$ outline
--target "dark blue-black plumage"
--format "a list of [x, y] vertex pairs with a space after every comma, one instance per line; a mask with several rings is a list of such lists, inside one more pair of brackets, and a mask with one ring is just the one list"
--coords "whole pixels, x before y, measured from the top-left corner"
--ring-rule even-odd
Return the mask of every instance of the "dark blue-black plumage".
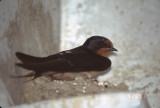
[[64, 51], [61, 52], [47, 57], [36, 57], [21, 53], [22, 52], [16, 52], [16, 54], [17, 58], [21, 60], [22, 63], [16, 63], [17, 65], [26, 69], [34, 71], [33, 73], [22, 76], [16, 76], [19, 77], [31, 77], [29, 76], [39, 77], [45, 74], [46, 72], [51, 71], [55, 74], [60, 73], [77, 72], [96, 71], [102, 71], [108, 69], [111, 65], [111, 61], [107, 58], [101, 55], [104, 51], [103, 52], [104, 49], [109, 52], [112, 51], [116, 51], [116, 50], [110, 40], [102, 36], [93, 36], [89, 38], [88, 38], [83, 45], [70, 50]]

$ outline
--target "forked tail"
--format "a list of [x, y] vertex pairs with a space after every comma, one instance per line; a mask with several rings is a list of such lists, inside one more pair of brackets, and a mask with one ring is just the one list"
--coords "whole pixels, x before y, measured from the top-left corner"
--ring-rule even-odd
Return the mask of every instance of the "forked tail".
[[23, 78], [35, 76], [36, 74], [37, 73], [33, 72], [25, 75], [18, 75], [20, 76], [16, 75], [18, 76], [14, 75], [10, 75], [10, 77], [15, 78]]
[[24, 81], [27, 82], [31, 81], [37, 78], [38, 77], [35, 72], [30, 73], [25, 75], [15, 76], [17, 75], [10, 75], [10, 77], [15, 78], [21, 78], [32, 77], [34, 78]]

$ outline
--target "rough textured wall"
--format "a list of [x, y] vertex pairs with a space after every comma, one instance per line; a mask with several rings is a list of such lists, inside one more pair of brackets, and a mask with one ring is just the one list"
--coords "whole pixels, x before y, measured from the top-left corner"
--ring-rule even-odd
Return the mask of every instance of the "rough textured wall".
[[123, 83], [127, 85], [130, 90], [137, 90], [144, 91], [147, 95], [152, 106], [156, 106], [158, 103], [158, 98], [160, 94], [160, 49], [159, 45], [160, 41], [160, 1], [158, 0], [150, 1], [152, 0], [136, 0], [132, 1], [120, 0], [116, 1], [106, 0], [97, 0], [99, 1], [94, 0], [90, 1], [84, 0], [78, 0], [74, 1], [68, 0], [63, 0], [62, 5], [62, 33], [61, 40], [62, 38], [61, 50], [68, 49], [75, 47], [82, 44], [86, 39], [92, 35], [102, 35], [110, 39], [118, 50], [117, 56], [110, 57], [112, 61], [112, 67], [111, 71], [104, 76], [99, 79], [102, 80], [106, 80], [112, 84], [117, 85]]
[[21, 98], [22, 100], [23, 94], [24, 82], [21, 82], [21, 80], [14, 80], [8, 76], [12, 74], [17, 75], [25, 73], [26, 72], [22, 69], [15, 67], [14, 63], [17, 62], [17, 58], [15, 57], [15, 53], [16, 51], [20, 51], [29, 54], [39, 56], [46, 56], [53, 53], [57, 52], [59, 49], [60, 19], [60, 5], [59, 0], [44, 0], [46, 1], [40, 0], [22, 0], [24, 1], [18, 0], [1, 0], [0, 3], [0, 77], [3, 81], [15, 103], [16, 104], [22, 103], [21, 102]]

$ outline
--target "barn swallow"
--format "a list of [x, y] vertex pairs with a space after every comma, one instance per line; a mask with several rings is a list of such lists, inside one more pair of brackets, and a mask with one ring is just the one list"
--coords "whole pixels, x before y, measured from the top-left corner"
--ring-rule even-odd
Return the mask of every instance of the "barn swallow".
[[[21, 60], [22, 63], [16, 63], [16, 65], [29, 70], [33, 71], [33, 72], [26, 75], [18, 76], [12, 76], [15, 77], [20, 78], [29, 77], [33, 77], [33, 79], [32, 80], [38, 77], [40, 77], [48, 73], [48, 74], [53, 76], [59, 73], [78, 73], [92, 71], [103, 71], [107, 69], [111, 66], [111, 62], [107, 57], [109, 53], [113, 51], [117, 51], [118, 50], [114, 48], [112, 42], [108, 39], [102, 36], [92, 36], [85, 41], [84, 44], [78, 47], [74, 48], [70, 50], [63, 51], [53, 55], [51, 55], [47, 57], [37, 57], [24, 54], [20, 52], [16, 52], [16, 55], [19, 60]], [[56, 80], [65, 80], [62, 78], [57, 78], [55, 77]]]

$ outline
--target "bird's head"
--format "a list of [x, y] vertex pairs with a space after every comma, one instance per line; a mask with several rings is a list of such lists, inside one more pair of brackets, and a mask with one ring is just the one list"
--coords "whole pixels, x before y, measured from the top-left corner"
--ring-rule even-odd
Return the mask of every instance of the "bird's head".
[[102, 36], [93, 36], [89, 38], [88, 38], [83, 45], [84, 47], [92, 51], [97, 54], [102, 56], [107, 57], [110, 52], [114, 51], [118, 51], [118, 50], [114, 48], [112, 42], [108, 39]]

